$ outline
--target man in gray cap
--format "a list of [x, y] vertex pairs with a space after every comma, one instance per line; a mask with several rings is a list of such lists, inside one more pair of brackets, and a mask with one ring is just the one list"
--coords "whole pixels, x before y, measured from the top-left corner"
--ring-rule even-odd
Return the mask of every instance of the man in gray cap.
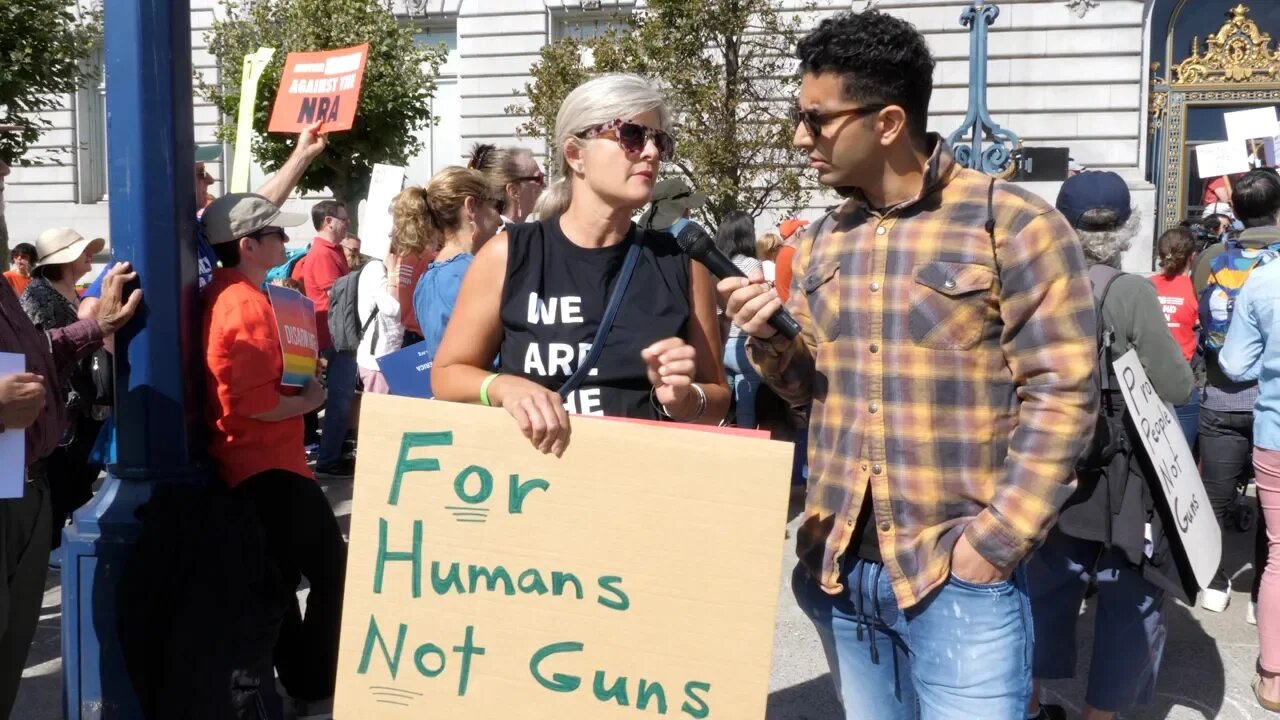
[[[25, 480], [20, 497], [0, 500], [0, 718], [10, 715], [40, 612], [52, 536], [49, 487], [43, 460], [57, 447], [68, 424], [63, 389], [79, 360], [98, 350], [104, 337], [112, 335], [134, 315], [142, 299], [142, 290], [135, 290], [125, 299], [122, 288], [137, 278], [126, 262], [110, 267], [105, 275], [104, 290], [96, 319], [84, 320], [42, 334], [30, 321], [8, 282], [0, 283], [0, 352], [23, 355], [24, 372], [0, 373], [0, 431], [22, 431], [25, 437], [23, 461]], [[0, 191], [9, 167], [0, 160]], [[22, 129], [16, 126], [0, 125], [0, 133]], [[7, 465], [17, 459], [4, 456], [0, 461]]]
[[[285, 228], [308, 222], [306, 215], [283, 213], [268, 197], [239, 192], [218, 198], [201, 215], [205, 234], [221, 263], [204, 293], [203, 321], [209, 449], [223, 483], [254, 507], [264, 529], [267, 554], [281, 572], [287, 590], [280, 598], [264, 598], [264, 602], [290, 604], [273, 654], [278, 673], [299, 717], [324, 717], [330, 712], [336, 674], [340, 616], [347, 548], [332, 509], [305, 460], [303, 416], [324, 404], [325, 388], [313, 378], [300, 390], [283, 386], [284, 364], [275, 314], [262, 286], [269, 269], [284, 262]], [[305, 621], [297, 608], [295, 590], [304, 575], [311, 586]], [[314, 350], [319, 347], [313, 330], [309, 340]], [[297, 334], [305, 342], [306, 331]]]
[[655, 185], [650, 206], [638, 223], [641, 228], [666, 231], [676, 236], [689, 220], [689, 216], [692, 210], [702, 207], [707, 201], [707, 196], [691, 189], [681, 178], [669, 178], [660, 181]]

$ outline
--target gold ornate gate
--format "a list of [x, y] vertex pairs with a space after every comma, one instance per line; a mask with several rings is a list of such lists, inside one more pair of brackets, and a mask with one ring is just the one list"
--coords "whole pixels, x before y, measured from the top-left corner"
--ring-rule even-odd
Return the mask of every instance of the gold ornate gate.
[[1187, 193], [1190, 148], [1187, 144], [1187, 119], [1189, 108], [1221, 106], [1239, 107], [1280, 105], [1280, 51], [1274, 49], [1271, 35], [1261, 31], [1249, 15], [1250, 9], [1242, 3], [1232, 10], [1230, 19], [1208, 38], [1202, 50], [1200, 38], [1195, 39], [1191, 55], [1172, 68], [1168, 79], [1159, 77], [1159, 63], [1154, 63], [1149, 110], [1153, 168], [1152, 177], [1158, 188], [1158, 228], [1162, 232], [1183, 220], [1188, 210]]

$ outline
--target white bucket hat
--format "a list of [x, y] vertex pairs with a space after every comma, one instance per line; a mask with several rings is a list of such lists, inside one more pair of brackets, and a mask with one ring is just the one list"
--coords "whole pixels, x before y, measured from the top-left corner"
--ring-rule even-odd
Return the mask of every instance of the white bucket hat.
[[37, 258], [36, 267], [65, 264], [77, 259], [88, 249], [90, 255], [96, 255], [102, 251], [106, 242], [101, 238], [88, 240], [71, 228], [54, 228], [42, 232], [35, 243]]

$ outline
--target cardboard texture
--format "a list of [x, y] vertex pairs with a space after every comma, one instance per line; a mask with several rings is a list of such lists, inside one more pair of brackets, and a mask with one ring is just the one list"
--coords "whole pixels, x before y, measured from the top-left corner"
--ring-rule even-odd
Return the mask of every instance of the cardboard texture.
[[1157, 473], [1159, 493], [1175, 521], [1177, 541], [1201, 588], [1207, 587], [1217, 570], [1221, 559], [1222, 534], [1208, 499], [1193, 456], [1174, 413], [1156, 394], [1138, 358], [1136, 350], [1131, 350], [1113, 363], [1129, 413], [1141, 435], [1142, 443]]
[[1199, 179], [1207, 179], [1247, 172], [1251, 169], [1247, 145], [1244, 139], [1217, 143], [1202, 144], [1195, 147]]
[[406, 168], [398, 166], [382, 164], [374, 164], [367, 200], [363, 205], [360, 225], [361, 253], [375, 259], [382, 260], [390, 253], [393, 218], [390, 211], [391, 203], [404, 187]]
[[[25, 489], [26, 458], [25, 453], [25, 429], [10, 429], [0, 433], [0, 499], [21, 498]], [[26, 372], [26, 359], [22, 353], [0, 353], [0, 376]]]
[[323, 122], [321, 132], [350, 130], [353, 126], [368, 52], [368, 43], [354, 47], [316, 52], [290, 52], [287, 57], [268, 128], [269, 132], [298, 133], [313, 122]]
[[269, 284], [267, 291], [276, 320], [283, 361], [283, 371], [282, 386], [301, 387], [316, 374], [318, 352], [318, 342], [314, 304], [311, 300], [291, 289]]
[[787, 443], [574, 416], [571, 445], [562, 459], [536, 452], [502, 409], [368, 394], [363, 400], [335, 710], [338, 720], [432, 717], [441, 720], [602, 720], [646, 717], [762, 719], [765, 715], [793, 447]]

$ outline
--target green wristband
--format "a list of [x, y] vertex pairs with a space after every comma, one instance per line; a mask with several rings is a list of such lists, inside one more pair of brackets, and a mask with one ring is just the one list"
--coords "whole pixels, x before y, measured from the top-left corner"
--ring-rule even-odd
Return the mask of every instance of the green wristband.
[[500, 376], [500, 373], [493, 373], [485, 378], [480, 389], [480, 399], [482, 404], [487, 407], [492, 407], [488, 393], [490, 386], [494, 380]]

